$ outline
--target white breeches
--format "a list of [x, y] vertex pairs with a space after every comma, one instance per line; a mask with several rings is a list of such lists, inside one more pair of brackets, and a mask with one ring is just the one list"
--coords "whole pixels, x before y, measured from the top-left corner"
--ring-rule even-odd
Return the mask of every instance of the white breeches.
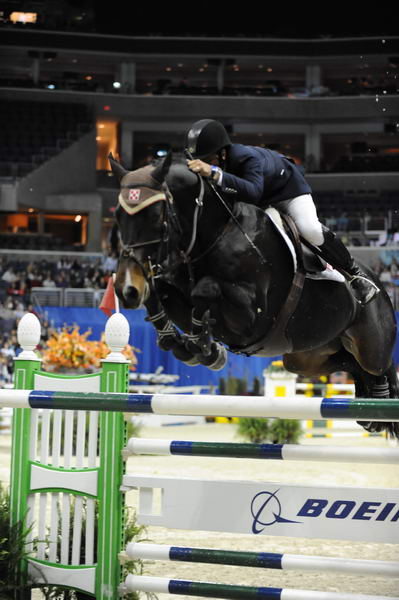
[[278, 210], [289, 215], [295, 223], [301, 235], [309, 242], [316, 246], [320, 246], [324, 241], [324, 237], [322, 229], [322, 225], [318, 219], [316, 208], [312, 197], [310, 194], [306, 194], [287, 200], [281, 201], [275, 205]]

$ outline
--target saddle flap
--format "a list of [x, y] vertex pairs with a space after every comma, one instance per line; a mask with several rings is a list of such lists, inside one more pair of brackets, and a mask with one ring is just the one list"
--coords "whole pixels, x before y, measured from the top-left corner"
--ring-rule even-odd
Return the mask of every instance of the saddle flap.
[[305, 271], [308, 273], [315, 273], [324, 271], [327, 267], [327, 262], [310, 250], [305, 244], [301, 243], [302, 259]]

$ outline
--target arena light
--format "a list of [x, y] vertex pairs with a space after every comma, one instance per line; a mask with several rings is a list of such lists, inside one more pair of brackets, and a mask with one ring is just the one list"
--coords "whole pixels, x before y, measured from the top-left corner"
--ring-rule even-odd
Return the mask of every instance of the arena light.
[[35, 13], [21, 12], [15, 11], [10, 14], [9, 19], [11, 22], [15, 23], [19, 22], [24, 23], [36, 23], [37, 19], [37, 13]]

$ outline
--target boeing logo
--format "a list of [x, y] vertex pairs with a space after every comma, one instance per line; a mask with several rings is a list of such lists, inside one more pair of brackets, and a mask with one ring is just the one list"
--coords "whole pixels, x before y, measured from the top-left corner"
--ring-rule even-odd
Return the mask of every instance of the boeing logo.
[[255, 495], [251, 503], [251, 513], [253, 517], [252, 531], [255, 535], [261, 533], [265, 528], [270, 526], [277, 522], [278, 523], [299, 523], [296, 521], [288, 520], [281, 516], [282, 509], [281, 504], [276, 494], [277, 494], [279, 490], [274, 491], [276, 492], [261, 492]]
[[281, 513], [287, 515], [288, 511], [292, 512], [292, 501], [287, 509], [283, 509], [280, 500], [277, 495], [279, 490], [272, 491], [263, 491], [256, 494], [251, 501], [251, 514], [253, 518], [252, 531], [255, 535], [261, 533], [267, 528], [279, 523], [296, 524], [302, 524], [304, 518], [342, 519], [348, 519], [356, 521], [368, 521], [372, 520], [377, 522], [388, 521], [395, 522], [399, 521], [399, 506], [393, 502], [366, 501], [362, 502], [344, 499], [331, 501], [323, 498], [308, 498], [294, 516], [296, 519], [300, 516], [301, 520], [289, 519]]

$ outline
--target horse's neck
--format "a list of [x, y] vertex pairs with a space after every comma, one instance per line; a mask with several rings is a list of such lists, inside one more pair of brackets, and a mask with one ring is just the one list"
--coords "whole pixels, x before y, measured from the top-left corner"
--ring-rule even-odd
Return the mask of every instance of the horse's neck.
[[226, 201], [221, 199], [219, 196], [206, 185], [203, 209], [199, 223], [198, 228], [200, 238], [203, 243], [208, 244], [212, 243], [214, 240], [221, 232], [231, 217], [232, 208]]
[[[189, 187], [183, 192], [175, 196], [179, 219], [183, 230], [183, 235], [186, 241], [191, 239], [193, 232], [196, 236], [197, 241], [203, 249], [213, 242], [228, 221], [230, 217], [229, 213], [214, 193], [205, 182], [203, 198], [201, 198], [200, 186]], [[199, 206], [197, 201], [202, 201], [202, 206]]]

